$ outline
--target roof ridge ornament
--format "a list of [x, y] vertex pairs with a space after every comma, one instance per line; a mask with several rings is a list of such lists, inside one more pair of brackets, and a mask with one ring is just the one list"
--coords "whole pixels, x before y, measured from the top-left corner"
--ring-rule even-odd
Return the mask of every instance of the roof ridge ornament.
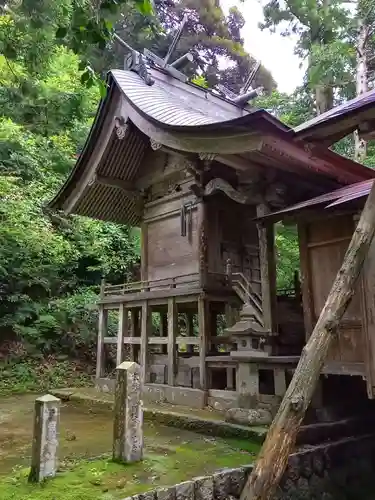
[[184, 27], [188, 19], [187, 13], [185, 14], [179, 27], [174, 36], [170, 46], [164, 59], [158, 56], [146, 48], [143, 51], [143, 55], [134, 49], [116, 34], [114, 34], [114, 39], [131, 53], [126, 56], [124, 64], [125, 69], [138, 73], [145, 81], [147, 85], [153, 85], [154, 81], [147, 71], [146, 60], [156, 67], [164, 71], [171, 76], [185, 83], [188, 81], [188, 77], [178, 70], [188, 63], [193, 61], [193, 56], [190, 52], [186, 53], [173, 62], [169, 63], [173, 53], [182, 35]]
[[222, 84], [218, 84], [216, 87], [220, 94], [233, 103], [242, 106], [246, 105], [249, 101], [255, 98], [264, 94], [264, 88], [260, 86], [254, 89], [251, 86], [255, 78], [258, 73], [261, 66], [261, 62], [257, 61], [255, 65], [252, 69], [247, 78], [239, 94], [233, 92]]
[[114, 38], [122, 47], [126, 48], [129, 52], [124, 59], [124, 69], [136, 72], [145, 82], [148, 86], [152, 86], [155, 82], [154, 80], [148, 72], [146, 64], [143, 58], [142, 54], [134, 49], [115, 33]]
[[188, 81], [188, 77], [177, 69], [182, 67], [188, 63], [193, 61], [193, 56], [189, 51], [182, 56], [173, 62], [169, 64], [169, 62], [180, 40], [186, 23], [188, 19], [188, 15], [184, 14], [182, 21], [172, 40], [171, 44], [168, 49], [167, 53], [164, 59], [158, 56], [149, 50], [145, 48], [144, 53], [145, 57], [151, 61], [155, 65], [166, 72], [171, 76], [185, 83]]

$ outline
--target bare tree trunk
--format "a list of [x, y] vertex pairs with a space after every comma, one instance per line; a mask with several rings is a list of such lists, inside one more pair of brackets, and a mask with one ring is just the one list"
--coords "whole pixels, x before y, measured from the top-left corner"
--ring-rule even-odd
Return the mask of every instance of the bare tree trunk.
[[[358, 32], [356, 52], [357, 53], [356, 62], [357, 60], [356, 69], [356, 92], [357, 96], [367, 92], [368, 88], [367, 71], [367, 60], [366, 47], [369, 33], [369, 29], [365, 21], [359, 17], [358, 22]], [[354, 131], [355, 149], [355, 160], [361, 162], [366, 158], [367, 152], [367, 144], [365, 140], [359, 136], [358, 130]]]
[[284, 472], [287, 465], [289, 455], [293, 450], [298, 432], [312, 397], [329, 349], [336, 338], [335, 334], [340, 321], [348, 306], [353, 296], [355, 283], [360, 273], [375, 231], [375, 183], [364, 208], [360, 219], [333, 285], [313, 332], [301, 355], [300, 361], [264, 443], [255, 467], [245, 486], [241, 496], [241, 500], [267, 500], [271, 499]]
[[319, 115], [333, 108], [333, 88], [326, 85], [316, 85], [315, 89], [316, 107], [317, 114]]
[[[322, 19], [316, 23], [314, 28], [315, 36], [318, 36], [319, 43], [323, 49], [333, 41], [333, 33], [331, 25], [331, 14], [330, 10], [331, 6], [331, 0], [323, 0], [322, 5]], [[334, 101], [333, 88], [333, 81], [327, 82], [316, 84], [315, 88], [316, 108], [317, 114], [319, 115], [333, 108]]]

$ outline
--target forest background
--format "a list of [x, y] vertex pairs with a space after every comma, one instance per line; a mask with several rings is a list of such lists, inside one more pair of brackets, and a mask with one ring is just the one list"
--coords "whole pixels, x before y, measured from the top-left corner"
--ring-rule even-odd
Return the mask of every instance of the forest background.
[[[42, 389], [53, 386], [85, 383], [89, 381], [94, 360], [97, 322], [96, 302], [102, 277], [113, 283], [130, 280], [139, 262], [139, 233], [131, 228], [75, 216], [66, 216], [48, 211], [46, 206], [66, 179], [83, 147], [100, 98], [105, 92], [104, 80], [107, 69], [123, 67], [124, 50], [112, 41], [114, 31], [136, 49], [148, 48], [163, 57], [184, 14], [188, 12], [188, 22], [178, 47], [176, 57], [189, 50], [195, 59], [184, 71], [200, 85], [212, 87], [220, 82], [237, 92], [256, 60], [245, 51], [242, 37], [246, 27], [242, 13], [234, 6], [225, 17], [218, 0], [154, 0], [153, 5], [147, 0], [14, 0], [0, 6], [0, 393]], [[264, 87], [267, 93], [253, 104], [266, 108], [290, 126], [294, 126], [372, 87], [375, 68], [375, 0], [271, 0], [263, 3], [264, 20], [260, 28], [266, 30], [282, 29], [284, 35], [297, 34], [296, 54], [308, 64], [303, 84], [291, 95], [281, 94], [270, 72], [261, 65], [254, 85]], [[293, 287], [293, 274], [298, 268], [298, 248], [294, 228], [279, 227], [277, 233], [278, 269], [278, 287], [283, 288]], [[335, 150], [375, 167], [375, 148], [353, 135], [335, 145]]]

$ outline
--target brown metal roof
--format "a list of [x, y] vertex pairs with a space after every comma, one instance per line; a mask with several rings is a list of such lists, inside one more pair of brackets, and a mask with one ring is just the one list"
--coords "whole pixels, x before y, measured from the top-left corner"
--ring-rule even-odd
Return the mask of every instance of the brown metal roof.
[[375, 179], [369, 179], [371, 180], [364, 181], [337, 189], [333, 191], [310, 199], [286, 208], [272, 213], [257, 219], [259, 221], [267, 220], [268, 221], [276, 222], [299, 212], [319, 206], [321, 208], [328, 209], [335, 206], [341, 205], [354, 200], [359, 199], [368, 195], [371, 189]]
[[112, 70], [109, 74], [109, 83], [113, 79], [121, 90], [130, 104], [141, 114], [162, 128], [172, 128], [177, 131], [192, 131], [198, 128], [202, 131], [216, 130], [224, 128], [236, 128], [237, 132], [243, 129], [249, 130], [252, 124], [259, 124], [259, 118], [269, 121], [274, 126], [285, 132], [292, 130], [286, 125], [263, 109], [255, 109], [248, 106], [244, 108], [215, 95], [207, 89], [190, 84], [183, 83], [157, 70], [149, 70], [155, 82], [152, 86], [147, 86], [140, 76], [132, 71], [120, 70]]
[[365, 93], [309, 120], [293, 129], [296, 137], [313, 141], [322, 140], [327, 145], [331, 145], [356, 130], [366, 121], [371, 121], [375, 119], [375, 88]]
[[[108, 74], [108, 93], [100, 104], [96, 117], [83, 151], [67, 181], [50, 205], [53, 209], [62, 209], [68, 212], [124, 223], [139, 224], [140, 216], [136, 201], [125, 190], [99, 181], [99, 177], [129, 182], [134, 181], [147, 151], [151, 150], [149, 138], [170, 148], [185, 152], [222, 154], [226, 155], [248, 153], [249, 166], [253, 160], [263, 169], [276, 163], [276, 168], [294, 173], [309, 180], [315, 175], [317, 184], [331, 190], [334, 185], [357, 182], [375, 176], [374, 171], [341, 156], [319, 145], [306, 148], [302, 141], [293, 142], [293, 138], [288, 127], [264, 110], [254, 110], [248, 107], [244, 109], [197, 86], [185, 84], [154, 69], [151, 74], [156, 83], [149, 87], [138, 74], [131, 71], [116, 70]], [[127, 124], [126, 136], [120, 141], [114, 131], [114, 117], [120, 115], [126, 118]], [[112, 135], [102, 150], [103, 137], [112, 131]]]

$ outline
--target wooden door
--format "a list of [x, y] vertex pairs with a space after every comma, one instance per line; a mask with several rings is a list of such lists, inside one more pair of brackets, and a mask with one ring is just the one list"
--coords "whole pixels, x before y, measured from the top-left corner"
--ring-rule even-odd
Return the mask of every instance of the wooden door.
[[[342, 262], [354, 229], [354, 223], [352, 215], [345, 215], [326, 218], [306, 224], [304, 230], [305, 234], [303, 243], [301, 245], [301, 266], [303, 281], [304, 314], [309, 316], [310, 328], [308, 324], [306, 333], [308, 338], [320, 314]], [[361, 284], [358, 283], [350, 305], [340, 323], [337, 340], [330, 350], [327, 360], [326, 369], [327, 373], [350, 374], [365, 374], [365, 341], [363, 328], [362, 305], [362, 295]]]

